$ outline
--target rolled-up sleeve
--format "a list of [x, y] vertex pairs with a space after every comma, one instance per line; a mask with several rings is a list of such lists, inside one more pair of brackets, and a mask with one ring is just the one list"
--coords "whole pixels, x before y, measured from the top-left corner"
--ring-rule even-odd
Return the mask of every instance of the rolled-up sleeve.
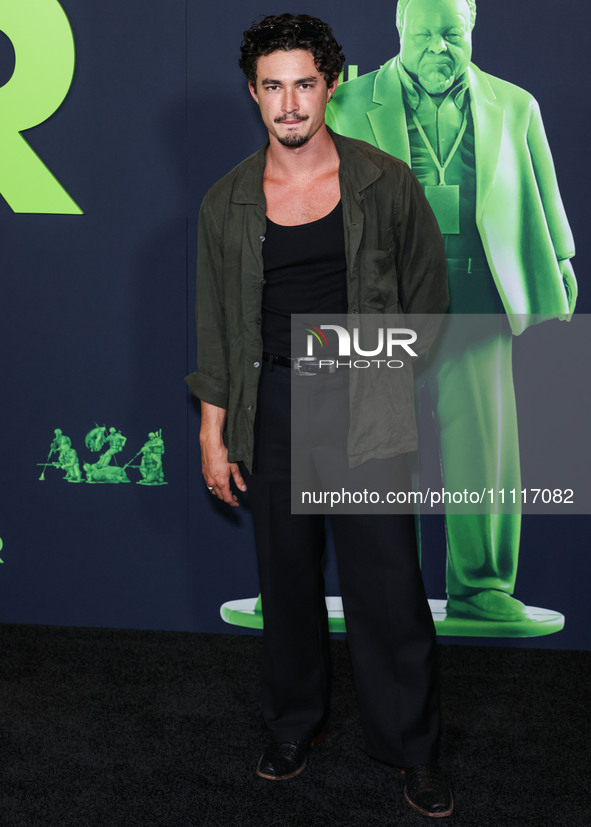
[[185, 380], [193, 394], [203, 401], [227, 409], [229, 393], [228, 345], [226, 335], [224, 305], [223, 259], [221, 237], [221, 231], [216, 222], [206, 197], [200, 209], [198, 229], [197, 279], [196, 302], [197, 354], [197, 370], [188, 375]]

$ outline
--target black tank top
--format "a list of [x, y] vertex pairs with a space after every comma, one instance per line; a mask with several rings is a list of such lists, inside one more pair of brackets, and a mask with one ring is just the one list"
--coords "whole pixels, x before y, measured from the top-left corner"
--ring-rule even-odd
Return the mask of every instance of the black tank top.
[[340, 202], [332, 212], [320, 219], [304, 224], [292, 226], [277, 225], [268, 218], [263, 249], [264, 274], [265, 282], [262, 301], [262, 325], [263, 347], [266, 352], [287, 357], [291, 356], [291, 314], [347, 314], [346, 263], [342, 207]]

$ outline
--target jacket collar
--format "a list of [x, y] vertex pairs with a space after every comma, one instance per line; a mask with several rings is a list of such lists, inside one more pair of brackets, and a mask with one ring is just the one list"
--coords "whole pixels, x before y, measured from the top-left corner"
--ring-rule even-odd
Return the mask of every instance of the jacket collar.
[[340, 177], [347, 176], [354, 190], [360, 193], [375, 182], [382, 174], [381, 169], [360, 149], [355, 140], [348, 138], [334, 132], [331, 128], [327, 127], [329, 133], [334, 143], [340, 158]]
[[265, 145], [255, 153], [244, 160], [237, 169], [237, 179], [232, 194], [232, 201], [236, 203], [261, 205], [265, 208], [265, 201], [263, 191], [263, 177], [265, 166], [265, 157], [268, 144], [268, 140]]
[[494, 179], [499, 159], [504, 124], [505, 112], [504, 108], [498, 101], [486, 74], [472, 64], [467, 69], [471, 91], [471, 109], [473, 117], [475, 134], [475, 143], [477, 155], [476, 171], [477, 177], [477, 222], [481, 219], [486, 200]]
[[[340, 135], [327, 127], [329, 133], [334, 143], [341, 162], [341, 175], [347, 175], [354, 189], [361, 192], [381, 176], [381, 171], [356, 145], [355, 141]], [[237, 171], [237, 178], [232, 194], [232, 202], [243, 204], [265, 205], [263, 190], [263, 180], [266, 151], [269, 145], [268, 141], [263, 147], [240, 164]]]
[[375, 138], [377, 145], [385, 151], [410, 165], [411, 157], [406, 125], [406, 121], [400, 77], [398, 71], [398, 56], [386, 63], [376, 74], [373, 93], [373, 103], [379, 105], [371, 108], [367, 113]]

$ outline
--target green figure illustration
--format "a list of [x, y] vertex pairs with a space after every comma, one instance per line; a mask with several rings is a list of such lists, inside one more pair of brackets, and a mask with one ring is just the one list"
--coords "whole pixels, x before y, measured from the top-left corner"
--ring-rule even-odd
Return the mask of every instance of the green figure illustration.
[[103, 467], [99, 467], [99, 463], [92, 464], [84, 462], [83, 466], [87, 483], [115, 483], [130, 482], [125, 469], [121, 467], [108, 465]]
[[68, 436], [64, 435], [61, 429], [58, 428], [54, 429], [54, 438], [51, 444], [50, 448], [49, 457], [54, 453], [58, 453], [63, 449], [71, 446], [71, 440]]
[[83, 463], [87, 483], [113, 483], [130, 482], [124, 467], [110, 464], [115, 455], [121, 452], [128, 439], [117, 429], [110, 427], [108, 433], [105, 426], [96, 426], [86, 434], [85, 443], [89, 450], [97, 454], [106, 444], [108, 447], [95, 464]]
[[106, 427], [97, 425], [86, 434], [85, 441], [86, 448], [92, 452], [100, 452], [105, 442]]
[[[149, 433], [147, 440], [135, 456], [121, 467], [117, 465], [116, 455], [121, 453], [127, 442], [127, 438], [117, 428], [96, 425], [85, 436], [85, 447], [93, 453], [103, 452], [96, 463], [83, 462], [83, 466], [86, 483], [112, 483], [131, 482], [126, 472], [129, 467], [138, 468], [141, 475], [138, 484], [153, 486], [166, 485], [163, 469], [164, 442], [162, 436], [162, 429]], [[79, 483], [84, 481], [77, 453], [72, 446], [71, 439], [63, 433], [61, 429], [56, 428], [46, 461], [37, 464], [43, 467], [39, 480], [44, 481], [47, 467], [54, 467], [66, 471], [64, 478], [67, 482]], [[141, 454], [142, 458], [139, 465], [132, 464]], [[51, 460], [56, 453], [59, 458]]]
[[111, 460], [116, 454], [121, 452], [127, 441], [126, 437], [122, 435], [120, 431], [115, 429], [114, 427], [110, 427], [109, 432], [105, 437], [104, 443], [109, 445], [108, 449], [103, 453], [97, 463], [97, 467], [101, 469], [110, 464]]
[[[536, 314], [569, 319], [574, 309], [578, 289], [570, 260], [574, 254], [574, 244], [558, 189], [554, 167], [537, 102], [528, 92], [479, 70], [471, 61], [471, 34], [476, 18], [475, 0], [400, 0], [396, 10], [401, 52], [379, 70], [344, 83], [336, 91], [327, 109], [327, 123], [339, 133], [368, 142], [409, 163], [423, 186], [444, 235], [448, 265], [452, 314], [488, 313], [476, 342], [462, 331], [461, 320], [451, 318], [446, 335], [429, 358], [419, 379], [429, 387], [439, 428], [443, 481], [448, 490], [495, 488], [521, 488], [516, 408], [512, 372], [512, 337], [536, 321]], [[514, 597], [521, 529], [521, 514], [446, 515], [447, 547], [447, 615], [490, 621], [534, 622], [523, 603]]]
[[[82, 477], [76, 451], [72, 448], [71, 439], [63, 433], [61, 429], [57, 428], [54, 431], [54, 438], [51, 443], [47, 459], [45, 463], [38, 463], [43, 466], [41, 474], [39, 478], [41, 482], [45, 480], [45, 472], [47, 467], [53, 467], [62, 469], [66, 471], [64, 479], [70, 482], [82, 482]], [[51, 457], [57, 453], [58, 455], [58, 460], [51, 461]]]
[[149, 485], [161, 485], [166, 484], [163, 471], [163, 466], [164, 442], [162, 438], [161, 428], [158, 432], [150, 432], [148, 435], [148, 440], [140, 450], [142, 457], [139, 468], [142, 479], [138, 481], [138, 484]]
[[77, 453], [73, 447], [69, 446], [64, 448], [60, 451], [59, 460], [59, 467], [66, 471], [64, 479], [69, 482], [76, 483], [82, 482], [82, 478]]

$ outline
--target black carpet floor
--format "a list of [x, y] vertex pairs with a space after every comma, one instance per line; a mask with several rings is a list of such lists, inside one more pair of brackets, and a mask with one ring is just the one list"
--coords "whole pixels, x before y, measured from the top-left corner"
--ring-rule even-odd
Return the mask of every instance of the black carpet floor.
[[258, 661], [260, 637], [0, 625], [0, 826], [9, 827], [263, 827], [395, 825], [401, 827], [439, 823], [461, 827], [591, 827], [591, 744], [590, 717], [591, 652], [569, 652], [465, 646], [441, 646], [441, 663], [444, 721], [442, 762], [453, 783], [457, 809], [452, 818], [434, 822], [412, 811], [403, 800], [403, 778], [390, 767], [374, 762], [364, 753], [345, 641], [333, 641], [335, 668], [332, 729], [326, 742], [312, 750], [304, 774], [285, 783], [256, 779], [255, 768], [265, 737], [258, 706]]

